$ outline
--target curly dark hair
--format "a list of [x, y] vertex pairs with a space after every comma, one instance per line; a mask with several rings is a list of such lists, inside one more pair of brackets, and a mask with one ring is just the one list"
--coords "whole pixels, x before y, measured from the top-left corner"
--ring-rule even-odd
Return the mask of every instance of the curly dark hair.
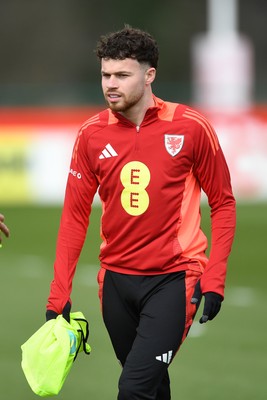
[[96, 55], [101, 60], [102, 58], [107, 59], [122, 60], [126, 58], [131, 58], [136, 60], [140, 63], [147, 63], [152, 67], [157, 68], [159, 54], [158, 45], [152, 36], [148, 33], [139, 29], [130, 27], [128, 24], [122, 30], [101, 36], [96, 48]]

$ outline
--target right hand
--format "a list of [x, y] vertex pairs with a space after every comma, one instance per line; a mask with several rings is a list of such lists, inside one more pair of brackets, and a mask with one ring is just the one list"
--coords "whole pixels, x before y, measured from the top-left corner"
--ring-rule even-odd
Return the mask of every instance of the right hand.
[[[69, 322], [70, 322], [70, 315], [71, 305], [69, 301], [68, 301], [64, 307], [62, 311], [62, 314], [66, 321]], [[52, 319], [56, 319], [59, 314], [53, 310], [47, 310], [46, 313], [46, 321], [48, 321]]]

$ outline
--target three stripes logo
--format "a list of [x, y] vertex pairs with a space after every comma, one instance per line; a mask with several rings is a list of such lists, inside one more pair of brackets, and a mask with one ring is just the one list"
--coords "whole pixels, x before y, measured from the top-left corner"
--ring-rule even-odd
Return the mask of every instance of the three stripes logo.
[[172, 357], [173, 351], [171, 350], [166, 353], [161, 354], [163, 355], [156, 356], [156, 359], [159, 361], [163, 362], [167, 364], [170, 364]]
[[114, 157], [118, 156], [117, 152], [114, 149], [110, 144], [107, 144], [101, 153], [99, 157], [99, 159], [102, 159]]

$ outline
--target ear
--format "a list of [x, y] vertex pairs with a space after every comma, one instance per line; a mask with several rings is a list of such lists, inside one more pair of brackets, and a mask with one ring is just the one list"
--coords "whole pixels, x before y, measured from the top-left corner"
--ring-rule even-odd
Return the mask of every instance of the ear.
[[151, 83], [155, 80], [156, 74], [156, 69], [153, 67], [151, 67], [146, 70], [145, 80], [146, 78], [146, 84], [148, 85], [153, 84]]

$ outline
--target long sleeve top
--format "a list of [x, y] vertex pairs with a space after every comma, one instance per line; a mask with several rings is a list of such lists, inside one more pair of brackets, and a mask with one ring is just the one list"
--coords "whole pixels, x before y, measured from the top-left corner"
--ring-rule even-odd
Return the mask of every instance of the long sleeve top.
[[[103, 268], [124, 274], [143, 275], [163, 274], [190, 269], [202, 272], [201, 285], [203, 293], [213, 291], [223, 296], [228, 258], [233, 240], [235, 228], [235, 201], [232, 191], [229, 171], [215, 131], [205, 117], [188, 106], [164, 101], [154, 96], [155, 106], [148, 109], [140, 126], [135, 125], [120, 114], [107, 109], [94, 116], [84, 123], [79, 132], [74, 145], [57, 242], [54, 276], [51, 287], [47, 308], [61, 313], [64, 306], [70, 299], [74, 274], [87, 232], [92, 202], [97, 189], [102, 203], [100, 263]], [[206, 253], [208, 246], [207, 238], [201, 229], [201, 214], [200, 209], [201, 189], [206, 193], [211, 212], [211, 242], [209, 259]]]

